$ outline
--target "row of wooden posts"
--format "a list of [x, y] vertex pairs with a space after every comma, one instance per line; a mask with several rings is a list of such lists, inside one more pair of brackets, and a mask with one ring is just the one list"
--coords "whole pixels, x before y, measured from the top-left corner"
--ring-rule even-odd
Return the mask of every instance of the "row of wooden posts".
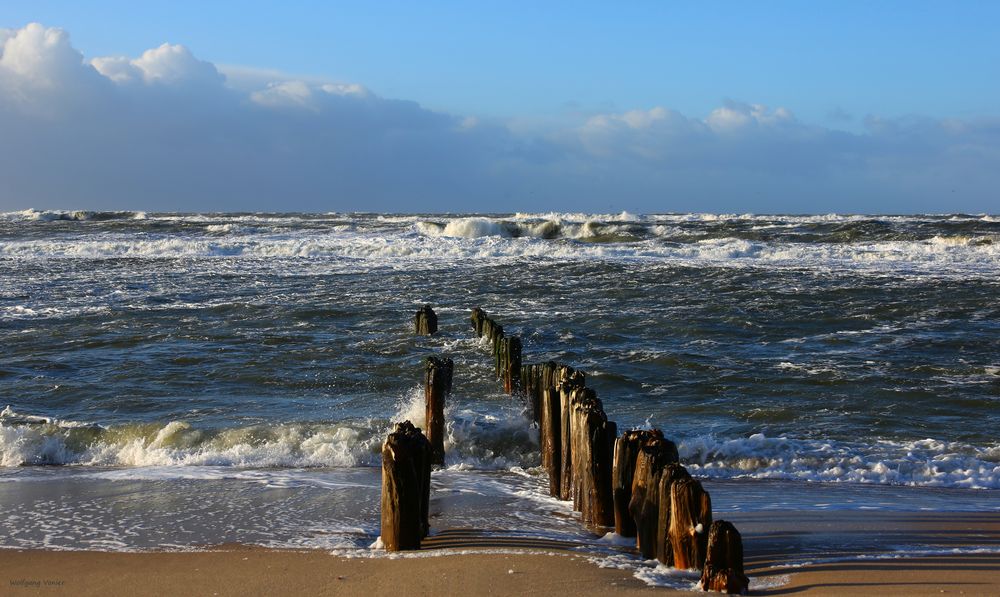
[[[702, 589], [745, 594], [749, 582], [744, 573], [741, 535], [729, 521], [713, 521], [710, 496], [679, 462], [677, 447], [657, 429], [631, 429], [618, 436], [617, 425], [609, 420], [595, 391], [587, 386], [584, 372], [556, 362], [522, 365], [520, 338], [506, 335], [503, 328], [478, 307], [472, 310], [471, 321], [477, 337], [489, 339], [495, 365], [494, 372], [508, 394], [524, 394], [538, 429], [542, 466], [548, 473], [551, 496], [572, 501], [584, 524], [596, 531], [612, 527], [622, 537], [635, 537], [638, 551], [647, 559], [655, 558], [669, 567], [702, 569]], [[430, 464], [443, 464], [444, 400], [451, 390], [453, 367], [451, 359], [427, 358], [425, 380], [427, 435], [425, 439], [409, 422], [398, 424], [383, 446], [382, 540], [386, 550], [419, 549], [421, 537], [426, 536]], [[437, 326], [437, 317], [427, 305], [415, 317], [416, 334], [433, 334]], [[402, 524], [403, 517], [420, 512], [421, 519]], [[417, 505], [400, 506], [402, 499], [416, 500]], [[412, 450], [414, 455], [400, 457], [400, 450]], [[413, 482], [412, 488], [400, 486], [404, 482]]]

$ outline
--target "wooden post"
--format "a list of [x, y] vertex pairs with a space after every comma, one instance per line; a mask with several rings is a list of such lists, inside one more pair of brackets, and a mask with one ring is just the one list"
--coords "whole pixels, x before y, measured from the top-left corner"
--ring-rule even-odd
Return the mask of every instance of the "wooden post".
[[486, 313], [483, 309], [477, 307], [471, 310], [471, 321], [477, 337], [483, 337], [483, 328], [485, 321], [488, 317]]
[[573, 477], [572, 468], [573, 464], [572, 445], [573, 432], [572, 428], [571, 401], [573, 390], [584, 387], [584, 375], [567, 366], [561, 366], [559, 372], [559, 382], [557, 386], [560, 396], [560, 433], [561, 437], [560, 446], [560, 499], [568, 500], [573, 498]]
[[561, 435], [560, 431], [561, 419], [559, 394], [554, 387], [546, 387], [542, 392], [542, 403], [540, 417], [540, 444], [542, 463], [549, 476], [550, 495], [554, 497], [560, 497], [561, 466]]
[[660, 495], [658, 491], [661, 471], [666, 464], [677, 461], [677, 451], [673, 443], [666, 440], [661, 437], [649, 438], [643, 443], [637, 456], [633, 479], [632, 494], [629, 509], [636, 526], [637, 547], [644, 558], [651, 559], [656, 556], [656, 534], [658, 526], [659, 506]]
[[425, 389], [427, 438], [431, 448], [431, 463], [437, 465], [444, 465], [444, 448], [445, 426], [444, 410], [446, 397], [450, 394], [453, 377], [453, 360], [434, 357], [427, 357], [425, 364]]
[[733, 524], [720, 520], [712, 523], [708, 536], [708, 542], [707, 555], [701, 579], [701, 588], [705, 591], [715, 591], [733, 594], [747, 594], [749, 581], [744, 572], [742, 539], [740, 534]]
[[[571, 434], [571, 445], [572, 463], [571, 492], [575, 510], [583, 513], [585, 510], [584, 503], [587, 497], [587, 489], [584, 485], [586, 480], [586, 470], [590, 462], [589, 432], [587, 418], [587, 413], [584, 409], [584, 403], [597, 400], [595, 392], [591, 389], [584, 387], [573, 389], [570, 396]], [[585, 524], [589, 521], [582, 516], [582, 520]]]
[[671, 520], [671, 503], [672, 485], [679, 480], [692, 478], [686, 469], [678, 463], [668, 463], [661, 470], [660, 479], [658, 487], [659, 503], [659, 510], [656, 537], [656, 559], [667, 566], [674, 566], [673, 552], [669, 537], [669, 532]]
[[573, 452], [576, 464], [575, 471], [575, 501], [581, 514], [581, 519], [584, 523], [593, 527], [609, 527], [614, 525], [614, 510], [611, 484], [612, 468], [612, 448], [618, 430], [614, 422], [608, 421], [601, 402], [590, 388], [575, 389], [573, 401], [576, 419], [574, 428], [576, 436]]
[[508, 336], [501, 339], [500, 358], [501, 367], [500, 371], [504, 384], [504, 389], [506, 393], [511, 395], [519, 391], [520, 385], [521, 362], [522, 356], [522, 346], [520, 338], [515, 336]]
[[534, 397], [537, 390], [536, 384], [537, 378], [535, 369], [538, 365], [530, 364], [522, 364], [519, 372], [520, 388], [526, 400], [526, 405], [529, 412], [528, 415], [532, 421], [537, 422], [537, 410]]
[[636, 537], [635, 523], [628, 508], [632, 495], [632, 486], [636, 460], [641, 446], [646, 440], [656, 437], [663, 439], [661, 430], [646, 430], [635, 429], [626, 431], [617, 439], [614, 450], [614, 460], [612, 478], [612, 489], [615, 512], [615, 533], [623, 537]]
[[381, 534], [382, 542], [386, 551], [414, 550], [419, 549], [421, 540], [429, 533], [430, 446], [423, 434], [408, 421], [397, 424], [384, 443], [382, 449]]
[[551, 384], [552, 372], [556, 367], [555, 363], [550, 361], [549, 363], [521, 365], [521, 390], [524, 394], [530, 411], [530, 418], [539, 425], [541, 441], [541, 413], [542, 393], [546, 389], [555, 385]]
[[421, 309], [416, 312], [414, 320], [415, 322], [415, 333], [418, 335], [431, 335], [437, 332], [438, 326], [438, 322], [437, 317], [430, 305], [424, 305]]
[[502, 380], [502, 346], [505, 335], [502, 326], [496, 324], [491, 320], [487, 320], [489, 324], [487, 327], [488, 338], [490, 339], [495, 371], [495, 380]]
[[708, 493], [704, 491], [699, 481], [692, 479], [680, 479], [673, 483], [670, 496], [671, 502], [669, 538], [675, 568], [690, 569], [695, 568], [700, 569], [704, 566], [707, 548], [708, 531], [712, 524], [711, 501]]
[[531, 415], [532, 420], [540, 425], [541, 418], [542, 396], [544, 390], [555, 385], [552, 381], [553, 372], [557, 366], [554, 362], [550, 361], [546, 363], [521, 365], [521, 390], [525, 396]]

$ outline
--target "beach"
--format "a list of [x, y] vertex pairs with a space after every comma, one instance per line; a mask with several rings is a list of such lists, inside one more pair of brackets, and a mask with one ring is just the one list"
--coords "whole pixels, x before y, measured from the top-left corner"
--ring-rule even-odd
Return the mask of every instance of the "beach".
[[[227, 544], [170, 551], [125, 552], [6, 549], [0, 552], [0, 593], [15, 594], [32, 591], [85, 595], [183, 594], [231, 595], [287, 593], [348, 595], [397, 593], [437, 595], [602, 594], [643, 594], [697, 592], [698, 572], [658, 568], [655, 562], [643, 562], [619, 539], [619, 550], [601, 549], [601, 538], [594, 534], [589, 541], [560, 541], [529, 533], [493, 533], [478, 529], [435, 529], [419, 551], [390, 553], [371, 549], [270, 549], [260, 546]], [[935, 595], [939, 594], [994, 595], [1000, 590], [1000, 512], [931, 513], [925, 512], [771, 510], [725, 515], [742, 529], [751, 595]]]
[[[651, 586], [633, 569], [613, 568], [614, 562], [541, 540], [499, 540], [470, 531], [446, 530], [431, 537], [420, 552], [346, 557], [326, 550], [277, 550], [233, 544], [210, 547], [201, 551], [124, 553], [81, 551], [12, 550], [0, 551], [0, 579], [4, 594], [56, 593], [83, 595], [187, 594], [221, 595], [272, 594], [394, 594], [445, 595], [662, 594], [671, 590]], [[753, 595], [996, 595], [1000, 590], [1000, 513], [951, 516], [916, 513], [892, 516], [876, 513], [851, 521], [832, 514], [779, 512], [754, 520], [743, 520], [747, 548], [746, 564]], [[941, 546], [937, 554], [884, 551], [887, 546], [899, 541], [923, 542], [930, 539]], [[659, 572], [675, 591], [694, 591], [697, 573]], [[825, 554], [803, 558], [802, 543], [826, 545]]]

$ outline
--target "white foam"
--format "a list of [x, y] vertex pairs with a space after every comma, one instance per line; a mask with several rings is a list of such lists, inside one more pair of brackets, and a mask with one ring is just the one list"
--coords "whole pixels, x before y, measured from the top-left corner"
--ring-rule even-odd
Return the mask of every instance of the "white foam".
[[533, 260], [639, 262], [654, 264], [720, 267], [808, 268], [886, 275], [910, 274], [948, 277], [995, 276], [1000, 272], [1000, 243], [976, 239], [823, 243], [765, 242], [734, 238], [715, 238], [686, 243], [664, 243], [655, 238], [628, 242], [588, 243], [545, 239], [557, 227], [563, 239], [629, 235], [628, 225], [601, 224], [599, 228], [587, 221], [570, 225], [551, 221], [518, 224], [515, 237], [503, 223], [483, 218], [460, 218], [443, 224], [415, 223], [416, 233], [409, 229], [376, 231], [347, 229], [301, 230], [281, 234], [234, 229], [228, 232], [166, 235], [107, 232], [76, 236], [0, 240], [0, 256], [19, 260], [124, 258], [137, 259], [181, 258], [234, 259], [320, 259], [327, 270], [354, 269], [361, 267], [435, 267], [444, 262], [452, 264]]
[[[408, 419], [418, 426], [423, 426], [424, 408], [421, 393], [416, 389], [400, 402], [398, 411], [389, 419], [321, 424], [284, 424], [229, 428], [218, 430], [197, 428], [184, 421], [170, 421], [161, 425], [132, 425], [104, 428], [88, 423], [76, 423], [16, 413], [8, 407], [0, 415], [0, 466], [15, 466], [30, 464], [73, 464], [93, 466], [163, 467], [342, 467], [373, 466], [379, 464], [381, 444], [395, 422]], [[532, 464], [538, 460], [537, 440], [520, 406], [513, 406], [500, 417], [450, 407], [446, 411], [446, 465], [474, 469], [501, 470]]]
[[430, 236], [436, 236], [466, 238], [478, 238], [488, 236], [504, 236], [509, 237], [510, 233], [498, 222], [482, 217], [472, 217], [449, 220], [443, 227], [432, 223], [424, 222], [417, 222], [416, 227], [420, 233]]
[[147, 213], [143, 211], [120, 211], [104, 212], [84, 210], [39, 210], [34, 208], [18, 211], [0, 213], [0, 219], [12, 221], [36, 221], [40, 222], [63, 221], [88, 221], [98, 219], [126, 219], [143, 220], [148, 218]]
[[692, 473], [714, 478], [755, 478], [925, 486], [982, 489], [1000, 489], [1000, 443], [986, 448], [932, 439], [904, 442], [882, 440], [871, 443], [858, 443], [776, 437], [755, 434], [747, 438], [718, 439], [711, 435], [682, 439], [677, 446], [682, 461]]

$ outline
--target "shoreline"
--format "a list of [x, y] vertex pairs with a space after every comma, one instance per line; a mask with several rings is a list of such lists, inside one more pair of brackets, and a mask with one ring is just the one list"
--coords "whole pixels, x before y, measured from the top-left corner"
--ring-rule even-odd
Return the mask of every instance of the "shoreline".
[[[396, 593], [446, 595], [655, 594], [693, 591], [698, 573], [655, 568], [595, 537], [590, 546], [521, 534], [504, 535], [486, 530], [453, 528], [439, 530], [426, 539], [422, 551], [389, 553], [360, 549], [280, 549], [229, 543], [182, 551], [67, 551], [28, 549], [0, 549], [0, 594], [71, 593], [75, 595], [188, 594], [239, 595], [269, 593], [309, 593], [343, 595]], [[751, 577], [751, 595], [937, 595], [944, 594], [1000, 595], [1000, 512], [759, 511], [721, 514], [737, 522], [744, 536], [746, 573]], [[660, 582], [661, 587], [648, 586], [645, 581]]]
[[[323, 550], [273, 550], [254, 546], [227, 545], [201, 551], [175, 552], [124, 552], [9, 550], [0, 551], [0, 594], [71, 593], [75, 595], [171, 595], [320, 594], [343, 595], [396, 593], [436, 595], [503, 595], [546, 594], [607, 595], [694, 594], [695, 572], [678, 580], [690, 589], [650, 587], [627, 570], [599, 567], [585, 554], [547, 549], [519, 549], [514, 553], [470, 546], [461, 555], [444, 550], [415, 557], [342, 557]], [[937, 595], [941, 594], [992, 595], [1000, 593], [1000, 553], [910, 557], [888, 560], [856, 560], [798, 566], [757, 564], [748, 566], [752, 595]]]

